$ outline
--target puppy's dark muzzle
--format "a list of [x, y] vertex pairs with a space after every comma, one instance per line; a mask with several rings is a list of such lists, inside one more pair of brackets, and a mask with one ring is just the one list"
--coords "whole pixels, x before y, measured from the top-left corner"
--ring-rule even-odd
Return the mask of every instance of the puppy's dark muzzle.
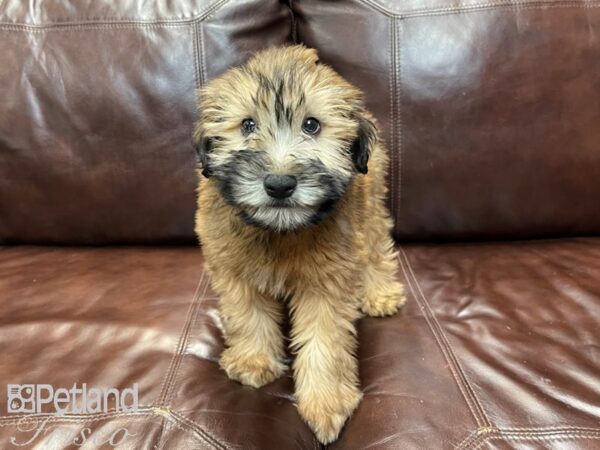
[[284, 199], [290, 197], [294, 192], [297, 185], [297, 181], [295, 177], [287, 175], [279, 175], [271, 174], [266, 176], [263, 183], [265, 190], [270, 197], [277, 199]]

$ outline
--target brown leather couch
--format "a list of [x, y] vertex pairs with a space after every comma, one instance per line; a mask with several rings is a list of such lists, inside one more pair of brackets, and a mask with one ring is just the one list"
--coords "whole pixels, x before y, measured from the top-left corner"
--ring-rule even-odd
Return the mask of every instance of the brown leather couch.
[[[336, 0], [187, 0], [158, 2], [93, 0], [30, 2], [0, 1], [0, 385], [0, 448], [247, 449], [315, 449], [320, 447], [293, 407], [293, 383], [289, 375], [257, 390], [230, 381], [216, 363], [223, 347], [216, 304], [193, 233], [195, 162], [190, 137], [196, 115], [194, 89], [261, 47], [298, 41], [317, 48], [323, 59], [366, 92], [369, 106], [378, 118], [392, 155], [390, 207], [396, 220], [402, 279], [408, 288], [408, 306], [394, 318], [361, 320], [359, 357], [364, 400], [331, 449], [600, 449], [600, 237], [600, 166], [600, 2], [596, 0]], [[98, 387], [139, 388], [138, 412], [120, 412], [114, 404], [104, 412], [53, 414], [46, 404], [39, 414], [9, 412], [7, 384], [42, 384], [69, 388], [75, 383]]]

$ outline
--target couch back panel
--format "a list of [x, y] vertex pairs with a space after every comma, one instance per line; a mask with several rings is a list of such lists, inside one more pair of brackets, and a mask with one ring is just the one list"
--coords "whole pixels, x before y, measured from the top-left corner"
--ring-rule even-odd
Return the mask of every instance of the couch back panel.
[[365, 91], [370, 109], [376, 114], [392, 154], [390, 206], [396, 222], [395, 235], [400, 240], [503, 238], [521, 238], [600, 233], [600, 1], [559, 2], [555, 1], [495, 2], [431, 0], [392, 1], [388, 0], [348, 0], [338, 1], [296, 0], [292, 3], [297, 19], [297, 38], [301, 41], [320, 50], [322, 60], [337, 68], [342, 74]]
[[240, 64], [259, 48], [286, 43], [290, 40], [291, 24], [289, 8], [276, 0], [219, 0], [142, 2], [129, 0], [120, 3], [107, 0], [29, 2], [9, 0], [0, 4], [0, 243], [16, 242], [90, 244], [194, 241], [193, 224], [196, 185], [195, 156], [191, 143], [191, 133], [196, 114], [194, 89], [199, 85], [232, 65]]
[[[395, 1], [389, 0], [292, 1], [297, 39], [319, 50], [321, 58], [365, 91], [370, 109], [376, 114], [391, 152], [390, 206], [396, 222], [395, 237], [400, 240], [545, 237], [578, 234], [599, 234], [600, 212], [597, 193], [600, 179], [600, 39], [600, 9], [598, 0], [582, 2], [529, 1], [518, 3], [434, 0]], [[107, 0], [28, 2], [8, 0], [0, 8], [0, 243], [20, 242], [90, 244], [108, 243], [193, 242], [196, 175], [190, 135], [196, 115], [193, 89], [263, 47], [289, 43], [292, 25], [286, 3], [275, 0], [132, 1], [114, 2]]]

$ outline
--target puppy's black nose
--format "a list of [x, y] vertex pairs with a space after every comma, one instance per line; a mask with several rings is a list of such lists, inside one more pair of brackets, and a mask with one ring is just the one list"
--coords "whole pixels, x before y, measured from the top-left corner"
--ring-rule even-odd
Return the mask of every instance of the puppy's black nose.
[[287, 175], [282, 175], [270, 174], [265, 177], [264, 182], [264, 188], [268, 195], [277, 199], [284, 199], [290, 197], [296, 189], [297, 181], [295, 177]]

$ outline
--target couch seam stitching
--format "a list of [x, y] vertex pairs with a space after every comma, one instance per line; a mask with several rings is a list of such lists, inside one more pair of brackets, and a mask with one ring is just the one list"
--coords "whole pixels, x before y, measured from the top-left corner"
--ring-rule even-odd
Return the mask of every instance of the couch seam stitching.
[[227, 450], [227, 447], [211, 435], [201, 426], [193, 420], [186, 417], [180, 413], [167, 407], [165, 409], [161, 409], [162, 413], [161, 414], [168, 420], [175, 423], [177, 427], [185, 431], [190, 431], [201, 440], [218, 450]]
[[578, 431], [585, 432], [600, 433], [600, 428], [585, 427], [575, 426], [567, 426], [565, 427], [506, 427], [498, 428], [499, 431], [510, 433], [547, 433], [569, 431]]
[[192, 44], [193, 57], [194, 67], [195, 85], [196, 91], [200, 85], [200, 81], [198, 57], [198, 53], [197, 30], [197, 23], [195, 22], [191, 24]]
[[[202, 435], [203, 439], [217, 449], [222, 450], [227, 450], [226, 446], [220, 442], [207, 431], [197, 422], [173, 410], [169, 405], [172, 401], [176, 390], [172, 389], [169, 398], [165, 399], [164, 407], [168, 412], [169, 418], [183, 422], [189, 427], [194, 427], [192, 431]], [[194, 312], [190, 318], [188, 333], [185, 343], [185, 347], [182, 352], [179, 362], [174, 370], [171, 386], [176, 386], [179, 378], [179, 370], [188, 353], [189, 345], [189, 336], [192, 330], [197, 326], [200, 307], [206, 298], [206, 294], [209, 284], [209, 277], [205, 275], [203, 282], [203, 287], [202, 291], [199, 295], [200, 300]], [[205, 270], [202, 274], [206, 274]]]
[[[206, 11], [208, 15], [182, 20], [150, 22], [118, 21], [95, 24], [91, 22], [83, 23], [39, 25], [31, 25], [20, 23], [0, 23], [0, 31], [22, 31], [32, 33], [39, 33], [47, 31], [69, 31], [115, 29], [126, 29], [139, 28], [143, 29], [162, 28], [173, 28], [187, 26], [190, 22], [206, 20], [219, 9], [217, 6], [223, 6], [228, 0], [223, 0], [223, 2], [217, 5], [213, 11]], [[390, 14], [378, 9], [376, 10], [391, 18], [406, 19], [429, 16], [448, 15], [493, 10], [549, 9], [558, 8], [583, 8], [587, 9], [600, 7], [600, 3], [594, 2], [544, 2], [531, 4], [524, 2], [493, 4], [480, 4], [467, 7], [441, 9], [421, 10], [406, 13]]]
[[22, 22], [0, 22], [0, 29], [9, 28], [16, 30], [43, 31], [45, 30], [65, 28], [92, 28], [110, 26], [115, 25], [130, 28], [141, 27], [139, 28], [154, 27], [186, 26], [193, 22], [205, 20], [227, 3], [230, 0], [218, 0], [199, 12], [193, 13], [188, 18], [160, 18], [145, 20], [134, 19], [130, 18], [114, 19], [83, 19], [73, 22], [53, 22], [46, 24], [29, 24]]
[[158, 443], [156, 446], [157, 449], [163, 449], [166, 441], [168, 439], [167, 436], [172, 426], [171, 422], [165, 417], [161, 415], [160, 418], [161, 423], [161, 427], [159, 436]]
[[394, 189], [395, 171], [395, 118], [396, 96], [396, 53], [395, 49], [396, 45], [396, 19], [393, 17], [389, 17], [389, 49], [388, 49], [390, 61], [389, 81], [390, 93], [390, 141], [389, 145], [390, 153], [390, 168], [389, 172], [391, 191], [391, 195], [389, 196], [391, 203], [390, 207], [391, 209], [392, 217], [395, 217], [395, 196], [396, 194]]
[[397, 203], [394, 217], [399, 218], [401, 213], [402, 193], [402, 145], [403, 131], [402, 102], [402, 97], [403, 91], [402, 87], [403, 55], [401, 47], [402, 45], [402, 39], [404, 32], [404, 28], [402, 20], [398, 20], [399, 26], [399, 30], [397, 33], [396, 40], [397, 42], [396, 47], [397, 75], [397, 88], [396, 117], [398, 121], [398, 126], [396, 127], [397, 163], [397, 171], [396, 184], [395, 188], [397, 197], [396, 203]]
[[[508, 440], [524, 440], [528, 439], [537, 440], [547, 440], [559, 439], [569, 437], [591, 437], [595, 439], [597, 434], [600, 439], [600, 428], [595, 428], [571, 426], [565, 427], [549, 427], [527, 428], [507, 428], [485, 427], [474, 430], [460, 443], [454, 447], [455, 450], [464, 449], [468, 449], [475, 450], [479, 448], [488, 440], [500, 439], [504, 437]], [[514, 432], [510, 430], [524, 430], [527, 432]]]
[[204, 41], [204, 28], [202, 22], [198, 21], [196, 25], [198, 29], [200, 49], [200, 57], [199, 61], [200, 65], [200, 77], [199, 81], [201, 88], [205, 84], [207, 79], [206, 66], [205, 48]]
[[438, 12], [422, 13], [405, 16], [403, 18], [408, 19], [435, 16], [441, 16], [465, 14], [472, 13], [490, 11], [494, 10], [509, 11], [556, 9], [562, 8], [583, 9], [591, 9], [600, 7], [600, 3], [589, 3], [581, 4], [573, 3], [571, 4], [567, 3], [565, 4], [560, 4], [554, 5], [550, 4], [544, 5], [507, 5], [500, 7], [481, 8], [470, 10], [461, 10], [454, 12]]
[[164, 393], [164, 398], [157, 409], [167, 413], [162, 415], [168, 419], [186, 422], [194, 426], [193, 432], [201, 436], [204, 440], [215, 448], [222, 450], [227, 450], [225, 446], [209, 433], [198, 423], [190, 419], [185, 418], [173, 410], [169, 405], [173, 400], [175, 393], [175, 387], [179, 378], [179, 370], [187, 354], [189, 347], [189, 337], [197, 322], [200, 307], [203, 303], [208, 286], [208, 276], [206, 276], [206, 270], [203, 270], [201, 279], [198, 285], [195, 295], [195, 299], [190, 309], [185, 328], [184, 335], [180, 336], [180, 342], [183, 347], [178, 344], [177, 361], [172, 363], [172, 371], [169, 383]]
[[535, 441], [550, 442], [559, 440], [577, 438], [600, 440], [600, 431], [594, 432], [574, 432], [558, 433], [553, 436], [547, 436], [535, 434], [532, 434], [528, 436], [522, 436], [518, 435], [514, 436], [509, 433], [505, 433], [500, 428], [498, 431], [485, 435], [480, 436], [480, 438], [472, 443], [471, 450], [479, 450], [489, 441], [497, 440], [520, 441], [529, 441], [527, 440]]
[[195, 311], [199, 298], [199, 291], [205, 277], [205, 271], [203, 271], [196, 287], [193, 297], [192, 303], [188, 310], [184, 324], [178, 339], [168, 368], [161, 385], [161, 389], [159, 393], [159, 397], [152, 403], [158, 406], [164, 406], [167, 395], [169, 392], [174, 370], [177, 363], [181, 356], [181, 351], [183, 351], [184, 339], [187, 339], [187, 334], [189, 330], [189, 325], [192, 319], [192, 315]]
[[[118, 418], [128, 416], [140, 417], [153, 416], [153, 407], [140, 407], [136, 412], [124, 412], [94, 413], [85, 415], [66, 414], [62, 415], [54, 414], [33, 414], [30, 416], [21, 416], [12, 420], [0, 421], [0, 427], [15, 425], [22, 423], [37, 422], [38, 420], [47, 418], [49, 422], [87, 423], [87, 422]], [[5, 416], [1, 419], [9, 418], [11, 416]]]
[[480, 428], [474, 430], [467, 435], [460, 443], [455, 446], [454, 445], [454, 450], [458, 450], [467, 448], [475, 442], [477, 442], [481, 436], [480, 433]]
[[5, 415], [0, 416], [0, 427], [7, 424], [15, 424], [21, 421], [34, 420], [46, 417], [54, 417], [58, 418], [78, 420], [77, 418], [98, 417], [111, 417], [128, 415], [146, 411], [150, 412], [157, 406], [149, 405], [138, 406], [137, 411], [125, 411], [121, 412], [114, 408], [111, 408], [106, 411], [95, 413], [80, 413], [82, 414], [67, 413], [62, 415], [49, 413], [41, 413]]
[[420, 17], [427, 15], [438, 15], [487, 10], [492, 9], [507, 9], [557, 7], [590, 7], [599, 6], [598, 2], [592, 1], [540, 1], [515, 1], [487, 2], [477, 3], [470, 5], [443, 8], [438, 7], [430, 8], [425, 8], [394, 12], [370, 0], [358, 0], [362, 3], [382, 14], [389, 17], [400, 18]]
[[190, 25], [194, 21], [188, 21], [180, 23], [168, 23], [146, 24], [121, 24], [117, 23], [113, 24], [95, 25], [78, 25], [54, 27], [32, 27], [18, 26], [6, 24], [0, 24], [0, 30], [5, 31], [23, 32], [33, 34], [38, 34], [50, 31], [65, 32], [71, 31], [94, 30], [136, 29], [157, 29], [178, 28], [182, 28]]
[[[463, 372], [457, 359], [439, 324], [424, 295], [405, 252], [403, 248], [399, 247], [400, 253], [404, 258], [404, 263], [402, 258], [398, 257], [402, 268], [415, 299], [423, 311], [427, 323], [448, 365], [450, 372], [461, 392], [477, 425], [481, 428], [489, 428], [490, 424], [474, 392], [470, 386], [468, 380]], [[419, 296], [410, 281], [411, 276], [423, 301], [419, 301]], [[405, 269], [405, 264], [410, 274], [410, 278]]]
[[439, 332], [439, 336], [444, 344], [447, 345], [448, 353], [465, 387], [470, 395], [475, 407], [480, 415], [483, 427], [491, 427], [492, 425], [478, 399], [455, 353], [451, 343], [445, 334], [442, 327], [427, 300], [418, 281], [405, 251], [401, 247], [401, 250], [404, 255], [409, 270], [414, 280], [426, 308], [429, 312], [434, 325], [436, 326]]
[[455, 373], [454, 366], [447, 355], [447, 351], [438, 336], [438, 334], [430, 322], [429, 314], [424, 305], [423, 306], [416, 291], [413, 287], [413, 284], [407, 271], [403, 259], [399, 256], [404, 254], [403, 249], [399, 247], [400, 252], [398, 258], [400, 265], [410, 289], [424, 315], [427, 324], [437, 344], [441, 351], [443, 357], [446, 361], [450, 370], [451, 375], [458, 387], [460, 392], [468, 407], [478, 427], [481, 426], [480, 420], [473, 407], [468, 397], [465, 392], [464, 386]]
[[[199, 297], [201, 299], [198, 303], [196, 307], [192, 317], [190, 317], [188, 332], [185, 342], [185, 347], [183, 348], [179, 362], [174, 370], [173, 378], [172, 387], [175, 387], [179, 378], [179, 370], [188, 353], [189, 347], [189, 337], [191, 333], [196, 327], [199, 314], [200, 310], [200, 306], [204, 301], [206, 292], [209, 284], [208, 281], [205, 281], [203, 290]], [[175, 389], [171, 389], [171, 391], [168, 398], [165, 398], [165, 406], [169, 407], [168, 405], [172, 402], [174, 397]], [[205, 279], [209, 279], [206, 276]]]
[[[511, 433], [500, 430], [498, 437], [507, 437], [515, 439], [535, 439], [542, 438], [540, 439], [548, 438], [552, 439], [556, 437], [579, 436], [585, 435], [594, 436], [600, 438], [600, 431], [569, 431], [550, 433]], [[492, 438], [495, 436], [491, 436]]]
[[293, 0], [288, 0], [290, 1], [286, 3], [289, 9], [291, 18], [292, 25], [291, 30], [291, 35], [292, 41], [294, 44], [298, 44], [297, 25], [297, 20], [293, 4]]

